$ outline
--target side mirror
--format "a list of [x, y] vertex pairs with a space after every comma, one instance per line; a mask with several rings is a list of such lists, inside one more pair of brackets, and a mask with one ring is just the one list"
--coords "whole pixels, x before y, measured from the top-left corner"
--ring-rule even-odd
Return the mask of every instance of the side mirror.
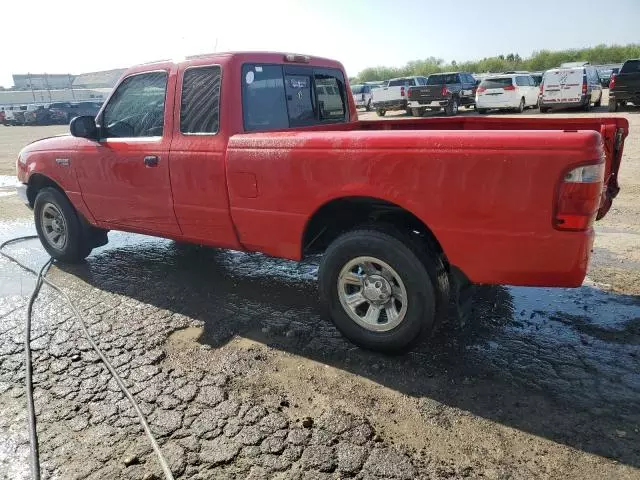
[[75, 137], [85, 138], [93, 140], [97, 140], [98, 136], [98, 132], [94, 116], [79, 116], [72, 119], [70, 123], [70, 133]]

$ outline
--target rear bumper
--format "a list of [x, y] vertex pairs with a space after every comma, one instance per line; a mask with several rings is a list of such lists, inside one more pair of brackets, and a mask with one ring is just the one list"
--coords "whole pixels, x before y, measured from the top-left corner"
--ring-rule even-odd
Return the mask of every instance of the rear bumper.
[[520, 286], [579, 287], [585, 278], [595, 234], [593, 228], [583, 232], [568, 232], [554, 231], [549, 234], [539, 235], [514, 235], [496, 234], [456, 236], [456, 241], [449, 246], [447, 241], [442, 242], [444, 250], [451, 263], [459, 268], [475, 283], [513, 285]]
[[545, 100], [542, 98], [539, 99], [539, 106], [543, 107], [558, 108], [575, 108], [580, 107], [585, 105], [589, 97], [585, 96], [581, 96], [580, 100], [578, 101], [565, 102], [559, 101], [553, 101]]
[[485, 100], [476, 100], [476, 107], [480, 109], [511, 109], [519, 107], [519, 98], [514, 105], [514, 101]]
[[409, 101], [409, 108], [439, 108], [446, 107], [449, 103], [449, 99], [443, 99], [441, 100], [434, 100], [430, 101], [414, 100]]
[[403, 110], [407, 108], [407, 102], [406, 98], [401, 100], [394, 100], [378, 102], [372, 102], [374, 109], [397, 110]]

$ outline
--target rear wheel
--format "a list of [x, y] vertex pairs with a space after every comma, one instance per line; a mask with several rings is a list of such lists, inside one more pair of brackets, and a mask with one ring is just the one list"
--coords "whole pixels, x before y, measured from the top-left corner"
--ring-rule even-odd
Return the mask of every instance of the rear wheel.
[[377, 115], [380, 116], [385, 116], [386, 112], [386, 110], [384, 109], [377, 109], [376, 112]]
[[37, 233], [44, 248], [56, 260], [67, 263], [76, 263], [81, 261], [89, 255], [93, 247], [83, 229], [80, 218], [69, 200], [61, 192], [54, 188], [47, 187], [42, 189], [37, 195], [34, 204], [34, 215]]
[[365, 106], [367, 113], [369, 110], [370, 112], [372, 108], [371, 104], [371, 100], [369, 100], [366, 106], [366, 108]]
[[591, 104], [589, 96], [586, 100], [586, 102], [583, 106], [583, 110], [586, 112], [589, 112], [591, 108]]
[[618, 111], [619, 107], [619, 103], [614, 100], [615, 99], [610, 99], [608, 105], [608, 111], [610, 112], [614, 112]]
[[550, 107], [544, 107], [540, 106], [540, 112], [544, 114], [544, 113], [548, 113], [550, 109]]
[[524, 111], [525, 105], [525, 101], [524, 97], [522, 98], [521, 98], [520, 102], [516, 110], [518, 113], [522, 113]]
[[445, 114], [448, 116], [453, 116], [457, 115], [459, 107], [458, 100], [456, 97], [453, 97], [445, 108]]
[[485, 114], [489, 111], [487, 109], [481, 108], [477, 108], [477, 112], [480, 114]]
[[602, 91], [600, 95], [600, 96], [596, 102], [594, 103], [594, 107], [599, 107], [601, 106], [602, 98]]
[[424, 109], [416, 108], [412, 108], [411, 111], [412, 115], [416, 117], [420, 117], [424, 115]]
[[392, 229], [380, 230], [374, 228], [356, 230], [343, 234], [329, 246], [323, 258], [319, 271], [319, 287], [321, 300], [334, 324], [352, 342], [362, 347], [378, 351], [395, 352], [408, 349], [423, 334], [432, 331], [436, 316], [436, 292], [423, 255], [410, 240]]

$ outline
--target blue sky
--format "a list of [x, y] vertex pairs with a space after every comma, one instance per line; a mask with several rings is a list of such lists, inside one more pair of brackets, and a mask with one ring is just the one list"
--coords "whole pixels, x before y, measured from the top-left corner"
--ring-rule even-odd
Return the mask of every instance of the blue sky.
[[[349, 75], [353, 76], [367, 66], [388, 65], [400, 66], [409, 61], [431, 56], [460, 61], [513, 52], [525, 57], [540, 49], [579, 48], [603, 43], [612, 44], [640, 43], [640, 0], [525, 0], [436, 0], [368, 0], [255, 0], [223, 1], [113, 0], [106, 2], [31, 0], [27, 2], [11, 2], [4, 0], [2, 8], [3, 18], [25, 20], [5, 23], [13, 33], [6, 37], [0, 53], [0, 85], [11, 86], [11, 73], [78, 73], [126, 66], [147, 61], [215, 51], [232, 50], [267, 50], [290, 51], [334, 58], [343, 62]], [[21, 24], [20, 34], [14, 29]]]

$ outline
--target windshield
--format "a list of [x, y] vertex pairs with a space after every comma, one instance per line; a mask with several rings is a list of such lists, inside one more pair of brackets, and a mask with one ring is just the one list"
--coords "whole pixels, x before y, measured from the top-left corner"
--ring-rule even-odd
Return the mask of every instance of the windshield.
[[640, 72], [640, 60], [629, 60], [624, 63], [620, 72], [620, 73], [624, 74], [629, 73], [636, 73]]
[[359, 94], [363, 93], [364, 87], [363, 85], [353, 85], [352, 87], [351, 85], [351, 90], [352, 94]]
[[448, 74], [444, 75], [432, 75], [428, 77], [427, 81], [427, 85], [441, 85], [457, 83], [457, 74]]
[[503, 88], [507, 86], [511, 86], [513, 84], [511, 76], [507, 78], [489, 78], [485, 79], [481, 82], [479, 86], [488, 89], [499, 88]]

